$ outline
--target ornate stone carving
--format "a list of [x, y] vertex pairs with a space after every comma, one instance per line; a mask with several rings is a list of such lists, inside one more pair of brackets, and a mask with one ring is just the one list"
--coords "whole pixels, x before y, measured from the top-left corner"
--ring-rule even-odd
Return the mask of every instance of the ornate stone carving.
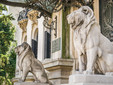
[[54, 59], [44, 60], [43, 64], [45, 68], [48, 72], [48, 76], [51, 81], [54, 82], [54, 85], [62, 85], [68, 83], [68, 80], [69, 76], [71, 73], [73, 63], [73, 59], [65, 59], [57, 58], [59, 59]]
[[18, 23], [21, 29], [25, 32], [26, 32], [26, 28], [28, 21], [27, 12], [30, 10], [27, 9], [22, 10], [19, 14], [18, 21]]
[[28, 19], [24, 19], [18, 22], [18, 23], [21, 29], [25, 32], [26, 32], [27, 22], [28, 24]]
[[30, 72], [34, 75], [34, 77], [36, 82], [46, 83], [50, 83], [48, 79], [48, 77], [41, 62], [35, 58], [30, 46], [28, 46], [30, 45], [25, 42], [15, 48], [15, 52], [17, 53], [18, 57], [18, 64], [19, 68], [22, 72], [22, 74], [21, 81], [25, 81], [26, 77], [29, 71]]
[[100, 10], [101, 16], [100, 15], [101, 21], [102, 31], [103, 35], [104, 35], [112, 41], [113, 41], [113, 1], [111, 0], [103, 0], [105, 1], [102, 0], [101, 7], [101, 12]]
[[30, 10], [27, 15], [30, 20], [34, 22], [33, 23], [37, 24], [38, 22], [37, 21], [38, 11], [36, 10]]
[[75, 48], [77, 51], [79, 63], [79, 72], [81, 72], [81, 74], [84, 70], [84, 73], [89, 74], [93, 73], [108, 74], [113, 75], [113, 45], [106, 37], [101, 34], [100, 30], [100, 26], [97, 22], [96, 20], [93, 12], [92, 9], [87, 6], [82, 6], [82, 7], [68, 15], [67, 17], [68, 23], [72, 26], [70, 27], [74, 30], [74, 34], [73, 37], [74, 35], [73, 41], [74, 39], [74, 44]]

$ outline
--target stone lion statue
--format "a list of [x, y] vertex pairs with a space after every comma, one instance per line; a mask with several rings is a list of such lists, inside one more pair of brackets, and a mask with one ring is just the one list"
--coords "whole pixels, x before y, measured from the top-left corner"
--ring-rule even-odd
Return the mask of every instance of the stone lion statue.
[[73, 30], [74, 34], [74, 39], [73, 37], [75, 49], [77, 50], [79, 66], [79, 72], [84, 72], [86, 74], [98, 73], [103, 74], [112, 74], [113, 70], [113, 45], [110, 41], [110, 40], [105, 37], [101, 32], [100, 30], [100, 26], [97, 22], [95, 18], [94, 13], [90, 7], [86, 6], [82, 6], [82, 7], [77, 10], [76, 10], [67, 16], [68, 24], [69, 22], [70, 26]]
[[41, 62], [35, 58], [34, 53], [33, 53], [31, 48], [29, 44], [25, 42], [15, 48], [15, 51], [18, 56], [18, 65], [20, 69], [22, 72], [22, 74], [21, 81], [25, 81], [26, 77], [28, 73], [29, 72], [30, 72], [34, 75], [35, 81], [43, 83], [50, 83], [48, 79], [47, 75]]

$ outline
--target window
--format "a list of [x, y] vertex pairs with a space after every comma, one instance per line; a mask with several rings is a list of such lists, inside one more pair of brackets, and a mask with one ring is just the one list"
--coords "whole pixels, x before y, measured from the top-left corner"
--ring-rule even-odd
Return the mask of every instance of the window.
[[51, 33], [48, 33], [46, 30], [45, 33], [45, 38], [44, 51], [44, 58], [50, 58], [51, 54]]
[[39, 57], [37, 56], [38, 52], [38, 33], [35, 41], [35, 39], [32, 39], [32, 50], [35, 56], [35, 58]]

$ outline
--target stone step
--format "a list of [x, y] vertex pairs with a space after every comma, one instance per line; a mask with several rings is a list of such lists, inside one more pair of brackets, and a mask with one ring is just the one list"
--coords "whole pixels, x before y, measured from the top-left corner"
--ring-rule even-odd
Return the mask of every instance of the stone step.
[[13, 84], [16, 85], [48, 85], [50, 84], [42, 83], [30, 82], [23, 82], [19, 83], [21, 82], [17, 82]]
[[113, 85], [113, 76], [103, 75], [92, 75], [78, 74], [74, 74], [70, 76], [69, 79], [69, 84], [66, 85]]

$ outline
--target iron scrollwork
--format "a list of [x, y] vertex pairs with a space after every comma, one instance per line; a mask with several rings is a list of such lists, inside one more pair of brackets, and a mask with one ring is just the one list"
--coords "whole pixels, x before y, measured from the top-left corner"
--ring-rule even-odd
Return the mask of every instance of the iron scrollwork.
[[86, 5], [91, 6], [93, 4], [93, 0], [25, 0], [26, 4], [27, 4], [36, 8], [40, 8], [47, 11], [52, 14], [52, 13], [57, 12], [58, 12], [62, 9], [66, 7], [77, 7], [78, 8], [82, 6], [82, 5]]
[[45, 19], [43, 23], [44, 27], [48, 29], [51, 29], [55, 31], [54, 35], [55, 35], [56, 38], [57, 36], [57, 16], [56, 16], [54, 21], [51, 21], [51, 19], [47, 17], [45, 17]]
[[57, 35], [57, 15], [55, 18], [55, 21], [52, 21], [51, 25], [51, 29], [52, 29], [56, 32], [54, 34], [56, 39]]

